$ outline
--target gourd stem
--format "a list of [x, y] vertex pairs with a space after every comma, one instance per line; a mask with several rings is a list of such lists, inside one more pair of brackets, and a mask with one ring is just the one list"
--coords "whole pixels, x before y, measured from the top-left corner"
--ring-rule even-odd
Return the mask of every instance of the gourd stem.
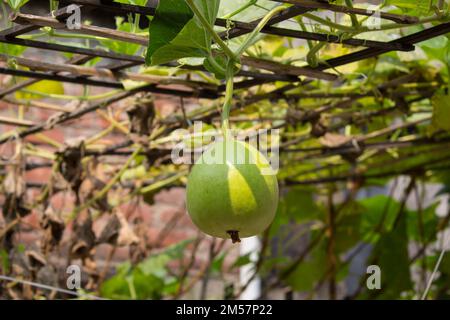
[[226, 84], [225, 99], [222, 112], [222, 127], [224, 139], [230, 138], [229, 121], [229, 116], [232, 105], [233, 92], [234, 88], [234, 65], [233, 61], [229, 61], [227, 65], [226, 72]]
[[227, 231], [227, 234], [229, 234], [232, 241], [232, 243], [237, 243], [241, 242], [241, 240], [239, 236], [239, 232], [235, 230], [231, 230]]

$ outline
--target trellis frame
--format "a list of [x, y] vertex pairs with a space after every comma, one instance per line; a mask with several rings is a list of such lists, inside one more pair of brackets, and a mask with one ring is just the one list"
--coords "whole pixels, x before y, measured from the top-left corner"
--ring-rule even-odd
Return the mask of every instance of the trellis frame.
[[[110, 98], [72, 111], [64, 112], [52, 123], [52, 127], [77, 118], [140, 92], [148, 92], [190, 98], [216, 99], [221, 97], [224, 90], [224, 85], [214, 86], [203, 82], [142, 76], [125, 71], [128, 68], [144, 64], [144, 58], [140, 56], [131, 56], [98, 49], [89, 49], [18, 38], [41, 27], [61, 28], [68, 32], [64, 22], [68, 15], [66, 6], [45, 17], [18, 13], [11, 20], [17, 24], [9, 29], [0, 31], [0, 42], [25, 46], [49, 51], [68, 52], [77, 54], [64, 64], [41, 63], [20, 57], [0, 56], [0, 60], [15, 59], [17, 63], [31, 70], [27, 71], [2, 67], [0, 73], [30, 78], [31, 79], [0, 90], [0, 98], [40, 80], [50, 80], [115, 89], [125, 89], [119, 80], [124, 78], [139, 79], [150, 83], [145, 86], [120, 93]], [[325, 1], [279, 0], [293, 5], [271, 19], [261, 32], [275, 36], [335, 43], [366, 48], [321, 63], [316, 67], [300, 67], [246, 56], [242, 58], [243, 69], [236, 75], [240, 80], [235, 83], [236, 89], [249, 89], [253, 87], [278, 81], [290, 83], [272, 92], [251, 96], [238, 105], [242, 107], [266, 99], [302, 99], [301, 95], [287, 94], [298, 84], [307, 85], [310, 79], [333, 81], [338, 78], [335, 74], [326, 72], [326, 70], [371, 58], [393, 51], [414, 51], [415, 44], [450, 32], [450, 23], [446, 22], [389, 42], [371, 41], [359, 39], [342, 39], [337, 36], [281, 28], [274, 25], [307, 12], [319, 10], [367, 16], [371, 14], [366, 10], [335, 5]], [[102, 0], [74, 0], [69, 2], [75, 5], [100, 9], [122, 15], [129, 14], [154, 15], [155, 8], [116, 3]], [[102, 27], [84, 26], [77, 33], [88, 34], [143, 45], [147, 44], [148, 38]], [[37, 124], [29, 121], [0, 118], [0, 122], [27, 128], [16, 135], [0, 140], [0, 145], [15, 138], [23, 138], [50, 128], [47, 123]], [[225, 33], [219, 34], [223, 38], [232, 38], [250, 33], [259, 21], [259, 19], [251, 22], [231, 21], [232, 28]], [[314, 110], [314, 117], [333, 108], [344, 108], [366, 95], [345, 96], [346, 100]], [[380, 18], [390, 20], [405, 26], [418, 23], [418, 19], [412, 16], [391, 14], [381, 12]], [[102, 68], [81, 66], [86, 62], [97, 57], [110, 59], [114, 62]], [[350, 152], [353, 146], [345, 145], [338, 148], [323, 147], [320, 151], [320, 155]], [[395, 89], [405, 79], [400, 79], [378, 88], [387, 92], [390, 86]], [[129, 146], [133, 143], [129, 141], [108, 149], [110, 153]], [[171, 82], [187, 86], [189, 90], [170, 88]], [[220, 27], [227, 27], [227, 20], [218, 18], [215, 24]], [[435, 92], [431, 89], [425, 93], [421, 92], [421, 99], [429, 98]], [[218, 115], [218, 110], [199, 118], [205, 120]], [[298, 121], [309, 121], [312, 117], [311, 113], [296, 119]], [[191, 70], [204, 70], [199, 66], [179, 66]], [[436, 142], [434, 138], [433, 143], [449, 143], [444, 139]], [[296, 152], [287, 146], [281, 150]], [[328, 96], [332, 99], [341, 99], [341, 96]], [[397, 128], [388, 128], [383, 132], [389, 132]], [[257, 72], [249, 69], [259, 69], [265, 72]], [[405, 127], [417, 125], [405, 123]], [[337, 181], [345, 179], [337, 176]], [[321, 181], [311, 181], [307, 183], [317, 183]]]

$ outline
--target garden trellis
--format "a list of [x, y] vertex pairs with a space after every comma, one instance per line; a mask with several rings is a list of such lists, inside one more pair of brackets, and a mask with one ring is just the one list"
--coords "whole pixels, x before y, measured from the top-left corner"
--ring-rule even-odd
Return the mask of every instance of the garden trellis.
[[[240, 68], [234, 76], [234, 101], [229, 122], [236, 126], [247, 126], [281, 129], [280, 152], [281, 166], [280, 181], [282, 186], [313, 186], [347, 182], [352, 190], [374, 181], [404, 174], [421, 178], [450, 168], [448, 124], [449, 108], [448, 84], [438, 72], [429, 72], [419, 63], [414, 70], [401, 65], [377, 74], [376, 69], [353, 72], [356, 63], [362, 68], [394, 53], [413, 56], [422, 43], [443, 38], [450, 32], [450, 21], [444, 1], [432, 1], [428, 10], [436, 12], [425, 18], [415, 15], [377, 11], [346, 4], [336, 4], [326, 1], [287, 0], [269, 2], [284, 8], [269, 19], [260, 31], [262, 40], [289, 42], [292, 49], [308, 43], [309, 51], [300, 63], [294, 59], [285, 59], [266, 45], [267, 52], [258, 52], [258, 40], [240, 59]], [[63, 125], [132, 97], [150, 94], [175, 97], [181, 101], [206, 101], [210, 106], [224, 98], [226, 87], [222, 81], [211, 81], [210, 71], [201, 64], [173, 61], [156, 67], [175, 69], [174, 75], [156, 75], [140, 70], [146, 63], [145, 57], [96, 47], [78, 46], [55, 39], [44, 41], [29, 36], [43, 28], [63, 32], [66, 38], [78, 39], [83, 36], [116, 41], [145, 48], [149, 43], [148, 35], [84, 23], [76, 29], [68, 29], [67, 20], [73, 13], [74, 5], [81, 9], [95, 9], [108, 14], [124, 16], [137, 15], [154, 17], [157, 7], [98, 0], [63, 1], [65, 6], [45, 15], [16, 12], [9, 16], [13, 26], [0, 31], [0, 43], [32, 48], [41, 55], [71, 55], [64, 63], [42, 61], [6, 52], [0, 53], [0, 73], [15, 77], [19, 80], [0, 89], [0, 98], [9, 104], [54, 110], [54, 114], [45, 122], [39, 123], [20, 114], [16, 118], [0, 116], [0, 123], [18, 128], [0, 135], [0, 145], [22, 141], [28, 137]], [[23, 170], [32, 170], [43, 166], [52, 167], [70, 158], [75, 147], [80, 161], [85, 157], [126, 157], [128, 162], [121, 163], [112, 179], [87, 201], [88, 206], [99, 200], [117, 182], [136, 154], [145, 154], [152, 165], [156, 163], [169, 166], [170, 148], [151, 143], [152, 139], [163, 141], [178, 129], [187, 127], [196, 120], [213, 125], [222, 113], [218, 107], [211, 107], [191, 115], [184, 110], [164, 118], [156, 117], [151, 125], [160, 131], [145, 141], [130, 136], [132, 120], [124, 125], [110, 118], [112, 130], [125, 133], [123, 142], [95, 149], [67, 146], [51, 162], [25, 162]], [[22, 101], [11, 96], [42, 80], [49, 80], [85, 86], [110, 89], [118, 92], [98, 101], [86, 101], [75, 109], [31, 99]], [[214, 20], [218, 37], [227, 43], [251, 34], [264, 17], [251, 21], [224, 17]], [[172, 175], [160, 174], [139, 186], [129, 183], [123, 186], [134, 190], [132, 196], [183, 183], [188, 169], [173, 170]], [[379, 28], [369, 28], [362, 24], [342, 26], [323, 16], [329, 14], [350, 19], [352, 23], [361, 18], [377, 18], [380, 22]], [[372, 35], [386, 33], [400, 30], [394, 40], [377, 39]], [[322, 57], [317, 53], [328, 45], [339, 54]], [[442, 50], [444, 64], [448, 65], [446, 47], [434, 46], [435, 57]], [[324, 26], [316, 28], [304, 24], [301, 17]], [[29, 182], [28, 187], [39, 188], [47, 192], [46, 185]], [[126, 81], [141, 83], [134, 87], [127, 87]], [[3, 168], [10, 164], [6, 159], [2, 159]], [[256, 105], [263, 105], [263, 111], [255, 110]], [[289, 20], [296, 28], [288, 28]], [[76, 212], [87, 208], [84, 204]]]
[[[30, 78], [31, 79], [3, 89], [0, 93], [2, 97], [42, 79], [118, 89], [125, 89], [119, 79], [137, 79], [149, 82], [147, 86], [124, 92], [105, 101], [76, 110], [62, 114], [53, 125], [58, 125], [86, 114], [104, 106], [139, 92], [147, 92], [165, 94], [183, 97], [193, 97], [211, 99], [219, 99], [225, 88], [219, 85], [214, 88], [211, 84], [187, 80], [181, 81], [189, 90], [181, 90], [167, 88], [167, 84], [180, 82], [180, 80], [126, 73], [122, 70], [145, 63], [143, 57], [120, 54], [100, 49], [80, 48], [68, 45], [21, 39], [20, 36], [43, 27], [48, 27], [65, 30], [65, 20], [69, 15], [67, 7], [63, 7], [49, 16], [40, 16], [18, 13], [11, 18], [16, 25], [0, 32], [0, 42], [19, 45], [51, 51], [42, 54], [52, 54], [52, 51], [73, 53], [77, 55], [65, 64], [44, 63], [25, 58], [2, 55], [1, 60], [15, 59], [19, 66], [29, 67], [28, 71], [4, 67], [0, 69], [0, 73]], [[327, 42], [366, 48], [338, 57], [330, 58], [316, 67], [300, 67], [244, 56], [243, 67], [248, 66], [247, 70], [243, 69], [237, 76], [240, 80], [235, 84], [238, 89], [246, 89], [276, 81], [289, 82], [284, 87], [259, 95], [254, 95], [243, 101], [243, 105], [270, 98], [302, 99], [302, 95], [284, 93], [310, 80], [319, 79], [333, 82], [339, 77], [324, 71], [333, 68], [378, 56], [391, 51], [412, 51], [417, 43], [445, 34], [450, 31], [450, 23], [443, 23], [395, 40], [385, 42], [351, 38], [343, 39], [339, 36], [275, 27], [273, 25], [307, 12], [322, 10], [367, 16], [372, 11], [313, 1], [282, 1], [293, 4], [283, 12], [272, 18], [262, 30], [262, 33], [276, 36]], [[99, 1], [71, 1], [74, 5], [98, 7], [106, 12], [125, 15], [130, 14], [154, 15], [155, 8], [124, 4], [97, 0]], [[147, 37], [94, 26], [82, 26], [76, 33], [95, 35], [145, 46], [148, 41]], [[233, 38], [250, 33], [260, 19], [251, 22], [231, 21], [231, 29], [222, 33], [222, 38]], [[46, 124], [33, 124], [22, 120], [2, 119], [2, 122], [28, 127], [16, 135], [21, 138], [45, 130]], [[413, 16], [380, 13], [380, 18], [398, 23], [399, 27], [419, 23], [418, 18]], [[305, 98], [316, 98], [351, 99], [353, 104], [358, 98], [372, 94], [312, 95], [304, 94]], [[96, 57], [106, 58], [114, 60], [112, 65], [100, 68], [79, 66]], [[383, 84], [380, 90], [386, 91], [405, 82], [411, 83], [414, 79], [405, 78], [393, 80], [391, 84]], [[226, 27], [228, 22], [224, 19], [217, 19], [216, 26]], [[313, 116], [309, 114], [301, 117], [295, 121], [306, 121]], [[328, 106], [322, 113], [341, 106]], [[195, 66], [180, 66], [189, 69], [200, 69]], [[0, 143], [4, 143], [11, 138], [3, 138]], [[312, 111], [315, 117], [322, 112]], [[404, 98], [415, 93], [405, 93]], [[414, 122], [404, 126], [415, 126]], [[431, 96], [430, 91], [423, 98]], [[428, 142], [436, 143], [435, 138]], [[269, 73], [259, 71], [266, 69]], [[305, 80], [299, 80], [300, 75]], [[337, 150], [322, 150], [326, 152]]]

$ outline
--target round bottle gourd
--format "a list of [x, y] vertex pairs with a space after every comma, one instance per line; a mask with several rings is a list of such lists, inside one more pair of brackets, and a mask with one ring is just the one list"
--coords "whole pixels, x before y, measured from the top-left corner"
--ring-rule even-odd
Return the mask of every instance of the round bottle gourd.
[[244, 238], [260, 234], [270, 225], [274, 218], [278, 202], [278, 184], [277, 179], [267, 159], [254, 147], [244, 142], [229, 138], [214, 143], [204, 152], [194, 165], [188, 178], [187, 189], [187, 207], [189, 215], [196, 226], [205, 233], [215, 237], [224, 238], [230, 238], [235, 242], [240, 241], [240, 237]]

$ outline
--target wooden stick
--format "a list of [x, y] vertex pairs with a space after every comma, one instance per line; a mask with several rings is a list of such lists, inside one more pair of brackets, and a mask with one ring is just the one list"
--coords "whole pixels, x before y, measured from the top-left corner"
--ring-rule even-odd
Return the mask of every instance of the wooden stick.
[[[346, 6], [336, 5], [321, 1], [303, 0], [273, 0], [273, 1], [293, 4], [297, 6], [312, 9], [323, 9], [341, 13], [362, 15], [367, 16], [372, 16], [373, 12], [370, 10], [358, 8], [351, 8]], [[413, 16], [401, 15], [383, 12], [379, 12], [380, 18], [390, 20], [396, 22], [400, 24], [412, 24], [418, 22], [418, 18]]]
[[0, 123], [5, 124], [18, 126], [27, 127], [31, 127], [35, 125], [37, 125], [33, 122], [28, 120], [22, 120], [8, 117], [0, 116]]

